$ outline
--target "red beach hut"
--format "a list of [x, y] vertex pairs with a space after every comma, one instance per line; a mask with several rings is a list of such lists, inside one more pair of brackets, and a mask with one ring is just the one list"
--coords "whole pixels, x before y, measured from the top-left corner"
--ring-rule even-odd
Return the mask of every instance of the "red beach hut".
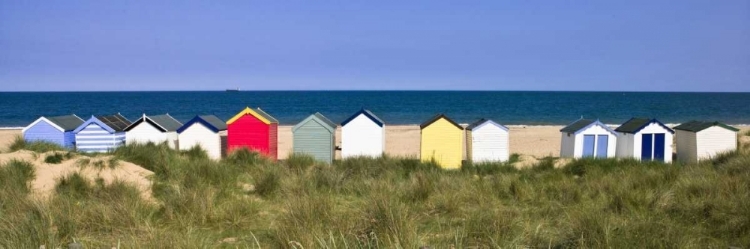
[[263, 111], [259, 108], [254, 109], [247, 107], [227, 121], [227, 149], [230, 154], [235, 149], [245, 147], [275, 160], [277, 159], [278, 129], [278, 121]]

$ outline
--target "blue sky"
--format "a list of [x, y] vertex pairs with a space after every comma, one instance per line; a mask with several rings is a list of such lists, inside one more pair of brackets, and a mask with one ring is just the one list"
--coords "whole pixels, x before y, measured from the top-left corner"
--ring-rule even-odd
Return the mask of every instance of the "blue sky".
[[4, 0], [0, 4], [0, 91], [157, 90], [220, 90], [237, 87], [247, 90], [383, 90], [394, 89], [417, 90], [584, 90], [603, 91], [750, 91], [750, 0], [696, 1], [433, 1], [173, 1], [26, 1]]

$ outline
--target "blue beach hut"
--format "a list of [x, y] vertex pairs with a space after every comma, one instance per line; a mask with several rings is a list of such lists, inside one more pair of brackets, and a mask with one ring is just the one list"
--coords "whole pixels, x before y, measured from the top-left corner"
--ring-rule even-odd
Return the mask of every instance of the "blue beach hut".
[[31, 142], [38, 141], [50, 142], [70, 149], [74, 148], [75, 140], [74, 130], [84, 122], [81, 118], [73, 114], [64, 116], [44, 117], [44, 115], [23, 129], [22, 133], [25, 141]]
[[106, 116], [93, 116], [77, 128], [74, 130], [77, 150], [85, 152], [107, 152], [113, 150], [118, 147], [125, 144], [125, 129], [133, 123], [127, 119], [118, 113], [118, 114]]

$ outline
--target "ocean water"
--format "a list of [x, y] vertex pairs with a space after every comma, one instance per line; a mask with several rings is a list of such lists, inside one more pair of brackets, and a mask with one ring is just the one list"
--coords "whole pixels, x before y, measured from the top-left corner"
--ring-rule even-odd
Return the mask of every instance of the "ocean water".
[[167, 113], [184, 122], [198, 114], [212, 114], [226, 120], [247, 106], [260, 107], [285, 125], [293, 125], [314, 112], [319, 112], [335, 122], [340, 122], [361, 108], [370, 109], [388, 124], [418, 124], [439, 113], [444, 113], [459, 123], [469, 123], [479, 118], [489, 118], [502, 124], [515, 125], [565, 125], [581, 117], [597, 119], [609, 124], [619, 124], [632, 117], [654, 117], [666, 123], [679, 123], [695, 119], [702, 120], [716, 120], [731, 124], [750, 124], [750, 93], [675, 93], [653, 92], [534, 92], [512, 91], [248, 91], [234, 92], [215, 91], [207, 92], [0, 92], [0, 127], [16, 127], [25, 126], [42, 115], [62, 115], [74, 113], [85, 119], [93, 115], [120, 113], [133, 121], [144, 113], [153, 115]]

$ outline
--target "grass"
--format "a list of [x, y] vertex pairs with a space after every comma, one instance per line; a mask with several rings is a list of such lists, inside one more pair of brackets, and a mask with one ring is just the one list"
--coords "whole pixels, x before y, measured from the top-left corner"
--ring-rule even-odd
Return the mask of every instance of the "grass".
[[68, 150], [58, 144], [42, 141], [37, 141], [29, 142], [24, 140], [22, 136], [16, 136], [10, 146], [9, 145], [9, 150], [12, 152], [20, 150], [29, 150], [35, 152], [42, 153], [52, 151], [64, 151]]
[[26, 162], [12, 161], [0, 167], [0, 248], [64, 247], [74, 239], [88, 248], [115, 247], [178, 248], [414, 248], [426, 245], [433, 248], [512, 247], [596, 248], [669, 247], [709, 248], [750, 245], [750, 155], [746, 152], [727, 153], [701, 163], [684, 165], [609, 159], [579, 159], [554, 169], [555, 158], [544, 158], [532, 167], [517, 169], [506, 163], [464, 164], [461, 170], [445, 171], [431, 163], [409, 158], [354, 158], [335, 162], [331, 165], [317, 162], [307, 155], [295, 155], [284, 161], [275, 162], [251, 151], [237, 150], [221, 161], [209, 160], [200, 149], [180, 153], [160, 144], [125, 145], [112, 153], [117, 160], [132, 162], [154, 171], [153, 202], [141, 199], [138, 190], [124, 182], [109, 184], [75, 175], [62, 177], [55, 187], [56, 194], [46, 201], [37, 201], [30, 197], [28, 181], [33, 178], [33, 168]]

